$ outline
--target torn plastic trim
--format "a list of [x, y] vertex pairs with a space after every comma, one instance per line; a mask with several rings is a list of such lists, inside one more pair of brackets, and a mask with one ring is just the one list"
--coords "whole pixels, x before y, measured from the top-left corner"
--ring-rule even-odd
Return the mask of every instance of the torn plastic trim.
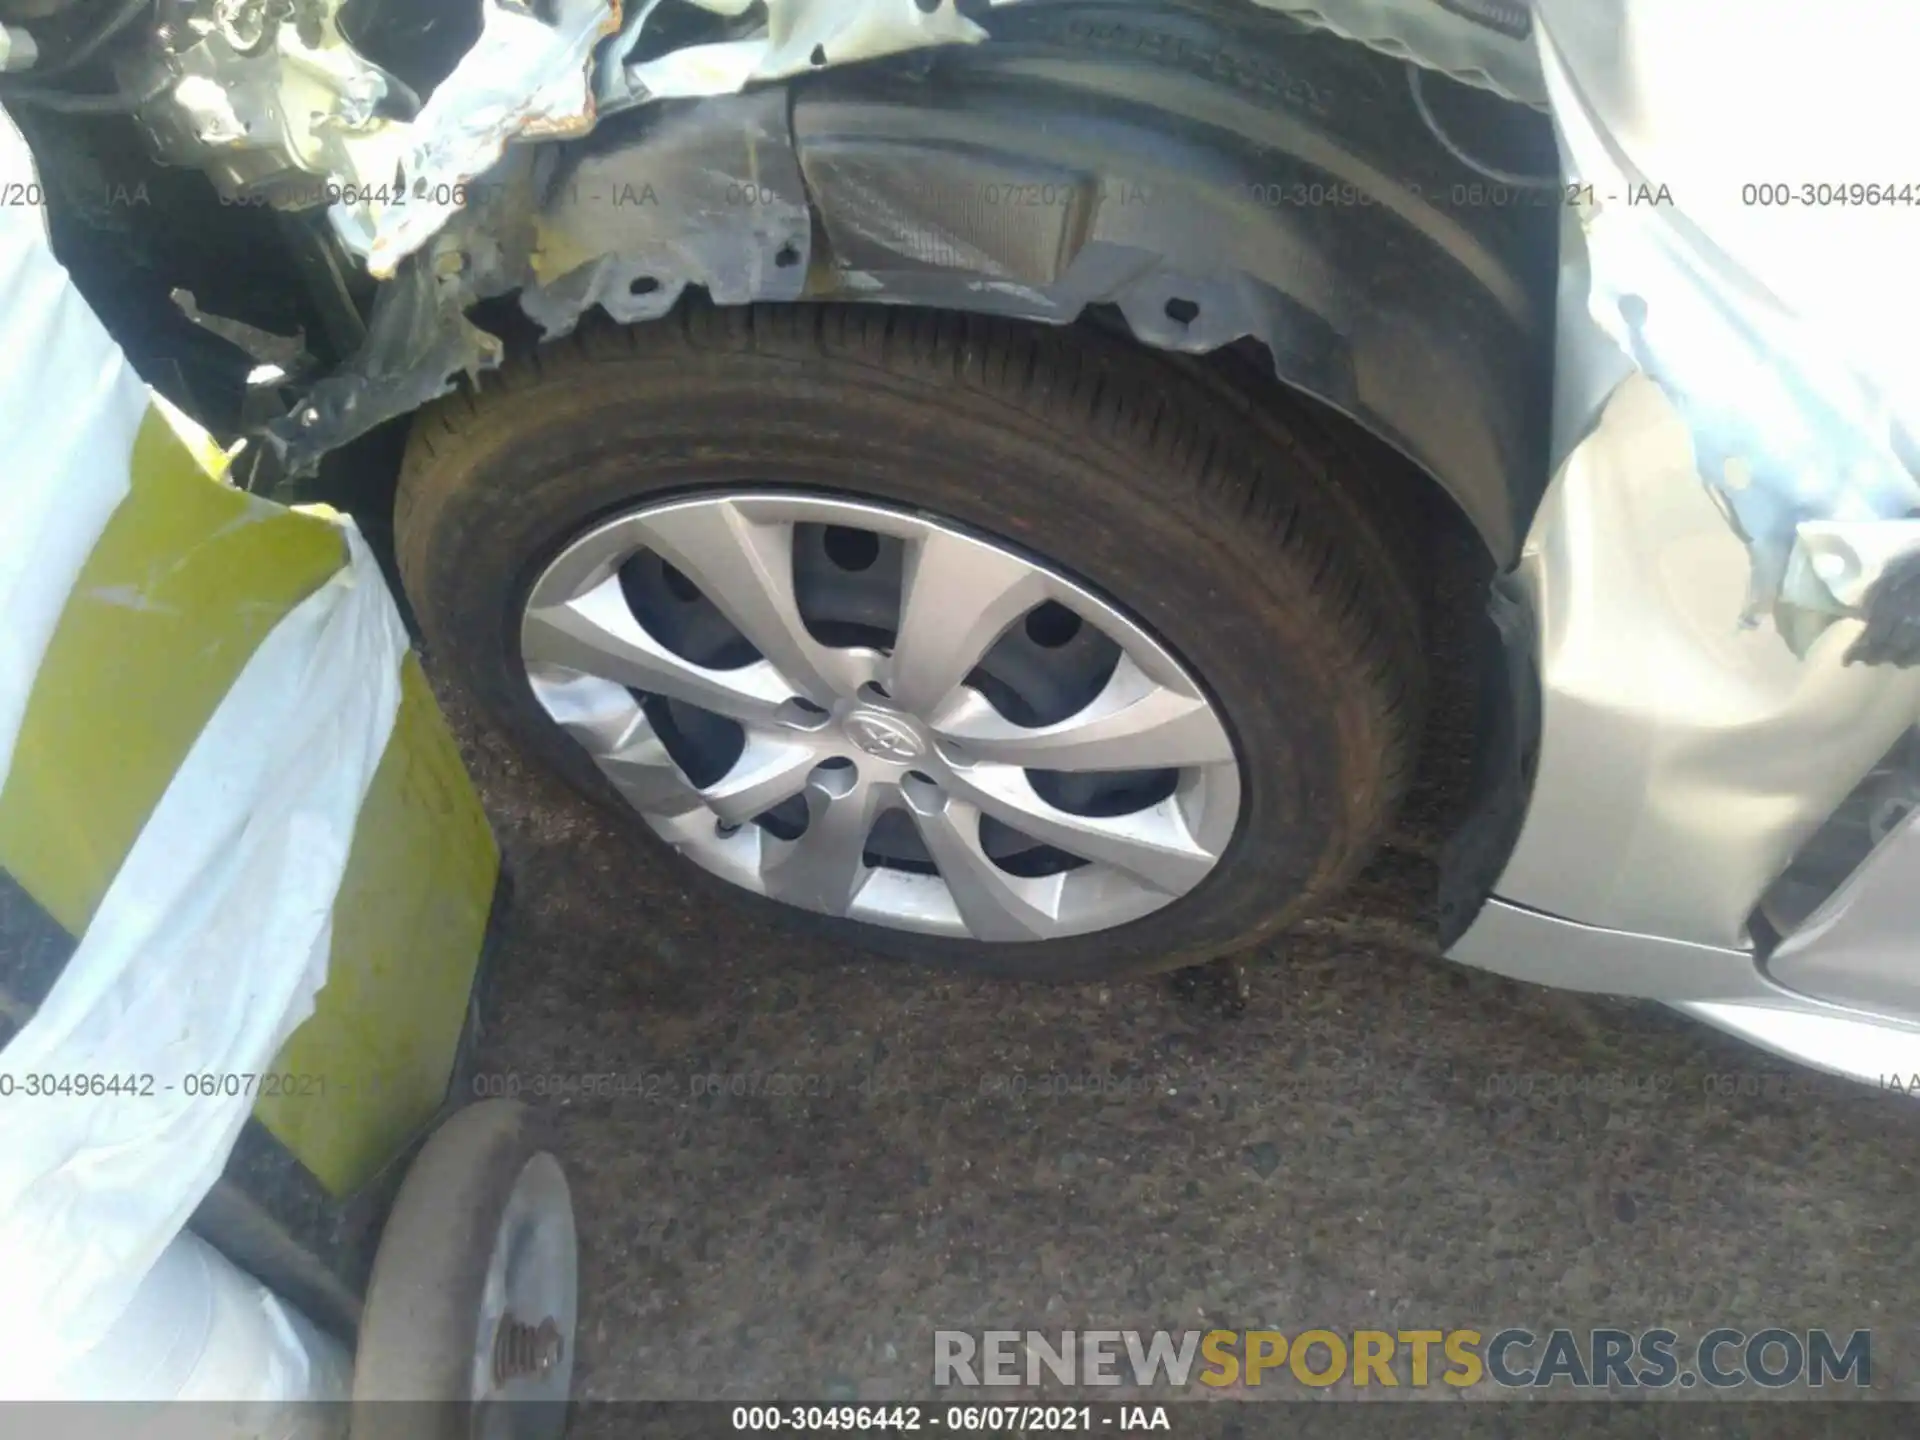
[[[1836, 605], [1794, 560], [1804, 526], [1842, 521], [1855, 528], [1855, 540], [1891, 562], [1890, 535], [1869, 544], [1860, 528], [1899, 523], [1920, 512], [1920, 482], [1900, 457], [1897, 420], [1885, 397], [1824, 336], [1789, 313], [1715, 250], [1603, 136], [1552, 45], [1543, 42], [1544, 67], [1569, 180], [1610, 198], [1580, 208], [1591, 286], [1587, 304], [1593, 319], [1673, 401], [1692, 437], [1699, 477], [1751, 554], [1751, 571], [1740, 623], [1751, 628], [1770, 613], [1785, 644], [1802, 657], [1838, 615], [1865, 613], [1859, 606]], [[1883, 596], [1874, 634], [1920, 621]], [[1854, 648], [1855, 658], [1897, 657], [1904, 647], [1873, 638]]]
[[433, 256], [414, 256], [403, 263], [396, 278], [378, 290], [364, 345], [344, 367], [316, 383], [290, 412], [266, 425], [260, 433], [273, 458], [274, 474], [255, 469], [247, 480], [248, 489], [275, 489], [291, 496], [293, 479], [315, 472], [323, 455], [452, 391], [463, 376], [474, 383], [482, 372], [499, 367], [505, 356], [504, 342], [472, 322], [465, 313], [483, 296], [461, 270], [442, 274]]
[[790, 100], [784, 89], [768, 89], [663, 109], [609, 124], [586, 142], [557, 157], [536, 228], [520, 308], [551, 337], [565, 334], [596, 304], [621, 324], [659, 318], [671, 310], [690, 284], [703, 288], [718, 305], [802, 299], [812, 256], [812, 213], [790, 126]]

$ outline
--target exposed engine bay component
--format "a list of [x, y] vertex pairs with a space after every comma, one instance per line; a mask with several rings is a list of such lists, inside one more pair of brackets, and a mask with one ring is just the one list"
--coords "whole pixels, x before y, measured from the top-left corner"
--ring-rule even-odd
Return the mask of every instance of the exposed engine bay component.
[[537, 17], [522, 0], [486, 0], [480, 38], [424, 103], [401, 80], [363, 57], [340, 32], [341, 0], [199, 0], [188, 17], [128, 66], [129, 88], [153, 96], [138, 112], [162, 159], [206, 170], [226, 197], [297, 209], [325, 206], [337, 235], [381, 279], [463, 205], [467, 184], [496, 162], [511, 139], [579, 135], [591, 127], [596, 111], [587, 71], [594, 48], [620, 26], [618, 0], [557, 0], [551, 21]]
[[137, 93], [69, 88], [70, 77], [94, 69], [98, 60], [130, 39], [156, 33], [149, 29], [154, 0], [107, 0], [85, 7], [31, 0], [17, 0], [13, 8], [0, 7], [0, 18], [11, 23], [0, 30], [0, 71], [13, 72], [31, 69], [31, 75], [4, 74], [4, 97], [9, 103], [71, 113], [125, 113], [154, 96], [154, 88]]
[[123, 78], [131, 89], [164, 88], [136, 113], [162, 160], [205, 170], [226, 199], [260, 201], [299, 210], [327, 203], [329, 192], [392, 181], [402, 136], [388, 118], [395, 105], [408, 114], [419, 102], [397, 80], [361, 56], [338, 31], [336, 0], [301, 7], [298, 16], [285, 0], [199, 0], [185, 18], [163, 29], [159, 43], [125, 66]]

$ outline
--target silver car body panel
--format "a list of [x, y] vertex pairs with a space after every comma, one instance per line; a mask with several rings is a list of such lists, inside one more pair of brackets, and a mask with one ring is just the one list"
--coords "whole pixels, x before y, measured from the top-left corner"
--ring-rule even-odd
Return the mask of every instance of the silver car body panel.
[[[1582, 8], [1543, 3], [1542, 62], [1571, 181], [1596, 191], [1569, 236], [1558, 338], [1554, 476], [1507, 588], [1533, 611], [1542, 736], [1525, 822], [1491, 899], [1449, 951], [1452, 958], [1541, 984], [1663, 1000], [1779, 1053], [1866, 1080], [1920, 1069], [1920, 821], [1909, 815], [1811, 915], [1778, 941], [1753, 920], [1768, 889], [1920, 717], [1920, 669], [1847, 663], [1863, 632], [1861, 597], [1915, 542], [1913, 476], [1894, 454], [1898, 385], [1821, 325], [1804, 321], [1704, 242], [1686, 212], [1687, 191], [1657, 201], [1655, 182], [1625, 156], [1676, 155], [1676, 131], [1726, 166], [1721, 134], [1646, 123], [1663, 79], [1660, 21], [1638, 0]], [[1845, 544], [1851, 564], [1818, 560], [1834, 544]]]
[[1766, 969], [1776, 981], [1813, 995], [1844, 996], [1860, 1007], [1920, 1020], [1920, 965], [1915, 962], [1920, 940], [1915, 893], [1920, 892], [1920, 810], [1879, 844], [1867, 863], [1858, 869], [1767, 958]]
[[1860, 622], [1842, 619], [1798, 658], [1769, 623], [1748, 629], [1739, 623], [1748, 570], [1747, 552], [1698, 477], [1686, 425], [1654, 382], [1636, 373], [1614, 390], [1596, 427], [1562, 466], [1538, 513], [1515, 578], [1536, 616], [1543, 690], [1542, 738], [1533, 798], [1520, 838], [1494, 891], [1502, 898], [1572, 920], [1728, 948], [1748, 947], [1747, 921], [1761, 893], [1903, 732], [1920, 720], [1920, 671], [1843, 664]]

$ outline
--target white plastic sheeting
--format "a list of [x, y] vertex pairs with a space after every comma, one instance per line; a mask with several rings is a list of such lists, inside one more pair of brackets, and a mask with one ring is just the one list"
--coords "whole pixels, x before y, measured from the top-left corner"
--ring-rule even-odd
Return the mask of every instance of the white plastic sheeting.
[[348, 1400], [351, 1390], [352, 1363], [339, 1343], [318, 1332], [302, 1315], [188, 1231], [169, 1244], [107, 1336], [65, 1371], [49, 1378], [33, 1399], [65, 1400], [222, 1402], [233, 1409], [225, 1415], [205, 1403], [195, 1404], [188, 1433], [196, 1440], [252, 1440], [262, 1434], [300, 1436], [302, 1440], [333, 1440], [345, 1426], [343, 1413], [285, 1407], [286, 1400]]
[[[253, 1097], [188, 1095], [185, 1076], [264, 1071], [324, 982], [333, 908], [359, 810], [397, 715], [405, 633], [370, 553], [350, 526], [343, 531], [348, 564], [271, 631], [218, 706], [157, 804], [45, 1002], [0, 1055], [0, 1397], [32, 1393], [105, 1337], [221, 1171]], [[0, 431], [9, 450], [0, 481], [0, 783], [4, 783], [34, 677], [77, 573], [128, 486], [134, 436], [149, 411], [149, 396], [50, 252], [35, 209], [0, 208]], [[28, 1094], [30, 1075], [154, 1076], [150, 1097]], [[32, 161], [17, 130], [0, 114], [0, 183], [32, 183]]]
[[[0, 442], [6, 449], [0, 476], [0, 658], [0, 783], [6, 776], [33, 679], [74, 581], [128, 485], [132, 446], [148, 405], [146, 389], [50, 252], [40, 210], [11, 205], [0, 208]], [[23, 139], [0, 111], [0, 184], [11, 194], [38, 195], [38, 179]]]

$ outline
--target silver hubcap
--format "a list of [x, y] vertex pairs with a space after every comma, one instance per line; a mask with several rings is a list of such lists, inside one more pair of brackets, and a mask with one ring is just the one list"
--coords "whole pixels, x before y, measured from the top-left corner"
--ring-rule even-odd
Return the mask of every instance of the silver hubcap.
[[1028, 941], [1100, 930], [1144, 916], [1192, 890], [1217, 864], [1239, 818], [1240, 780], [1231, 742], [1210, 700], [1173, 657], [1141, 628], [1087, 589], [1011, 550], [916, 513], [818, 496], [755, 492], [684, 499], [641, 509], [600, 525], [571, 543], [533, 585], [521, 623], [522, 654], [535, 696], [658, 834], [704, 868], [748, 889], [804, 908], [906, 930], [995, 941]]

